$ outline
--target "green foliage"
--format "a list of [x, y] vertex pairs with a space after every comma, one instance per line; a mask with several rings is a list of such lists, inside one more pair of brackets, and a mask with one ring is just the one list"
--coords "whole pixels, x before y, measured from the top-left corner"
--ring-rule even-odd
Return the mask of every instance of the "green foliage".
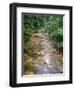
[[58, 42], [63, 41], [63, 30], [59, 28], [59, 29], [53, 31], [50, 35], [51, 39], [53, 39], [53, 40]]
[[49, 29], [49, 37], [52, 41], [53, 39], [54, 46], [57, 48], [63, 48], [63, 16], [51, 16], [50, 18], [50, 22], [49, 27], [52, 29]]
[[54, 15], [50, 16], [46, 15], [48, 16], [42, 15], [23, 15], [23, 24], [24, 38], [25, 45], [24, 46], [25, 49], [28, 48], [27, 45], [27, 43], [32, 34], [35, 33], [40, 32], [37, 30], [41, 30], [39, 29], [44, 28], [46, 33], [47, 32], [48, 32], [49, 38], [50, 39], [53, 41], [54, 45], [54, 47], [59, 48], [63, 48], [63, 16], [59, 16], [61, 15], [57, 16], [57, 14], [55, 17]]
[[42, 27], [44, 27], [45, 23], [44, 20], [45, 20], [44, 16], [36, 16], [24, 15], [24, 30], [27, 29], [27, 30], [31, 29], [30, 33], [31, 32], [39, 32], [37, 30]]

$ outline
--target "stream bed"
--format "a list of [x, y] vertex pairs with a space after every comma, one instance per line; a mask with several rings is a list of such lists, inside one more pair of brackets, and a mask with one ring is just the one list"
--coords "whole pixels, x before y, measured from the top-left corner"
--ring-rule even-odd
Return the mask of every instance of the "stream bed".
[[26, 54], [25, 52], [24, 59], [24, 68], [25, 66], [24, 72], [26, 75], [37, 74], [52, 74], [59, 73], [63, 73], [63, 58], [62, 54], [58, 54], [55, 52], [57, 52], [55, 48], [53, 48], [52, 44], [48, 39], [48, 35], [44, 33], [37, 33], [33, 34], [28, 43], [29, 47], [29, 49], [28, 49]]

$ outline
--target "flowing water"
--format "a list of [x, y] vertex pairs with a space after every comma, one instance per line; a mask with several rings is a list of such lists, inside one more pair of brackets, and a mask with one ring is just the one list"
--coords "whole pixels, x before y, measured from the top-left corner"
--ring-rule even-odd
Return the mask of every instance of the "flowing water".
[[[63, 63], [61, 63], [59, 55], [58, 58], [54, 57], [55, 55], [55, 51], [54, 53], [55, 49], [52, 47], [52, 43], [48, 40], [48, 35], [44, 33], [34, 33], [30, 39], [28, 43], [29, 46], [30, 44], [30, 49], [28, 51], [29, 56], [30, 55], [32, 62], [35, 62], [35, 66], [36, 70], [35, 68], [36, 71], [32, 70], [30, 71], [34, 73], [31, 74], [47, 74], [62, 73], [63, 71]], [[24, 61], [25, 63], [25, 60]]]

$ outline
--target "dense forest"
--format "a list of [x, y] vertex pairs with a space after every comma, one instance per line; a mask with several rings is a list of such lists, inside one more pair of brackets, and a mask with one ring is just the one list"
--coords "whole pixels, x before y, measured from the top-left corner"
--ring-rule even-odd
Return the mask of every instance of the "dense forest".
[[[24, 46], [23, 44], [24, 48], [24, 53], [25, 55], [24, 59], [28, 60], [26, 59], [27, 51], [29, 50], [31, 43], [28, 42], [30, 42], [30, 38], [34, 35], [32, 34], [39, 33], [46, 33], [48, 36], [48, 40], [50, 43], [51, 41], [53, 45], [53, 49], [54, 48], [58, 50], [62, 53], [63, 53], [63, 16], [59, 15], [61, 16], [57, 15], [22, 15], [22, 25], [23, 23], [22, 27], [23, 25], [24, 39]], [[33, 61], [33, 60], [29, 63], [25, 63], [24, 68], [25, 66], [25, 70], [32, 68], [34, 66], [35, 68], [35, 64], [33, 65], [34, 62]], [[30, 56], [32, 57], [36, 56], [34, 55]], [[35, 41], [36, 43], [38, 42], [36, 41]], [[32, 47], [31, 47], [32, 49], [34, 48]], [[32, 52], [29, 53], [32, 54]], [[29, 70], [32, 71], [34, 70]], [[31, 63], [32, 61], [33, 63]], [[31, 68], [30, 66], [31, 64]], [[35, 47], [35, 44], [34, 45]]]

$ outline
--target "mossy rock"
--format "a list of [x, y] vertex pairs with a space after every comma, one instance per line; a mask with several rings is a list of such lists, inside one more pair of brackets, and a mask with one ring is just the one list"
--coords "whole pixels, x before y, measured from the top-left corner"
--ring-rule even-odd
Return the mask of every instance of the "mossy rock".
[[43, 61], [43, 59], [40, 55], [37, 59], [37, 61]]
[[28, 75], [33, 75], [35, 73], [31, 71], [25, 71], [25, 73], [23, 74]]

